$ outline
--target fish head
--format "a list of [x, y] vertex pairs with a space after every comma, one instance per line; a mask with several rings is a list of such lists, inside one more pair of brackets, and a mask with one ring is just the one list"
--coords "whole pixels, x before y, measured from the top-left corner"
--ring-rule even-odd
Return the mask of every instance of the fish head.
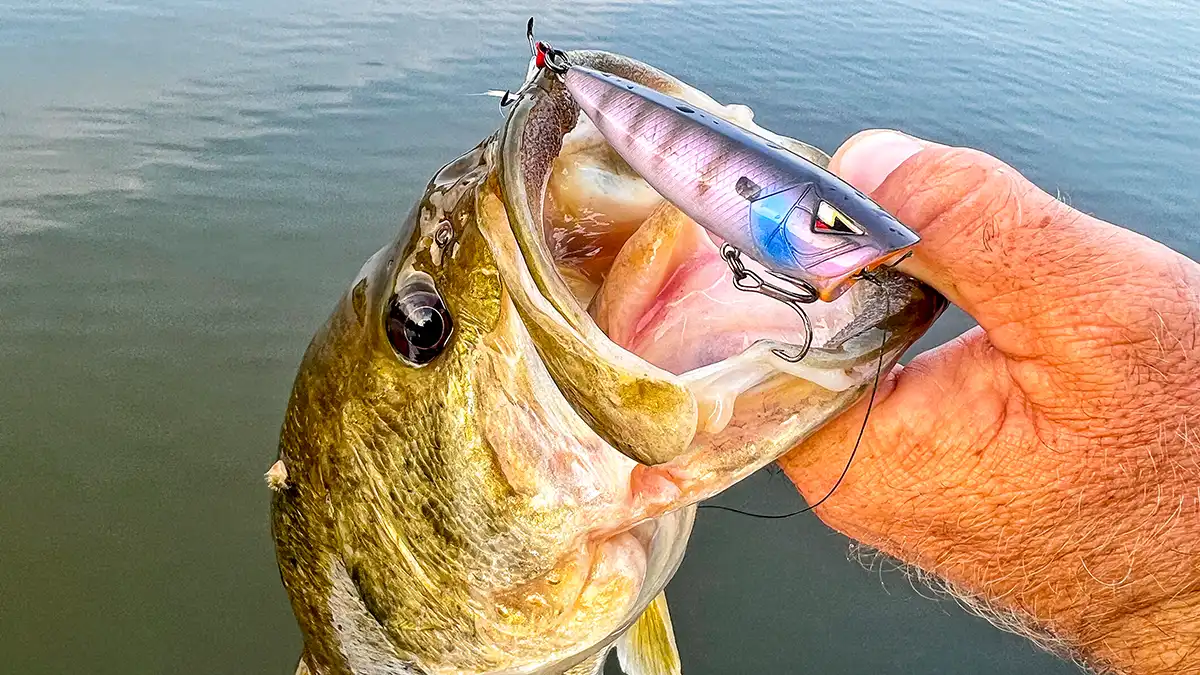
[[[501, 674], [559, 673], [603, 654], [661, 593], [682, 559], [698, 503], [777, 458], [861, 397], [877, 364], [889, 367], [945, 306], [933, 291], [899, 274], [815, 310], [813, 359], [790, 365], [771, 354], [797, 326], [771, 305], [726, 309], [756, 296], [727, 294], [728, 271], [713, 265], [713, 244], [591, 138], [564, 86], [550, 73], [540, 73], [497, 133], [438, 171], [394, 239], [365, 263], [305, 351], [289, 400], [272, 484], [272, 527], [281, 575], [304, 639], [303, 663], [312, 673]], [[697, 91], [646, 64], [603, 52], [574, 52], [570, 57], [717, 106]], [[748, 109], [720, 106], [727, 118], [751, 125]], [[820, 152], [780, 136], [799, 151]]]

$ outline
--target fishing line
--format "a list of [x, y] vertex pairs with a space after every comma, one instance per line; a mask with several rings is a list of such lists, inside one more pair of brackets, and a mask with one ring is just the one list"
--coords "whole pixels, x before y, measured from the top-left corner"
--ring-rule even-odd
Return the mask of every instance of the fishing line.
[[[711, 504], [702, 504], [697, 508], [707, 508], [730, 512], [755, 518], [769, 520], [790, 518], [810, 511], [818, 507], [833, 495], [845, 478], [854, 459], [863, 438], [877, 393], [888, 335], [887, 330], [883, 329], [883, 336], [880, 346], [877, 367], [868, 401], [868, 406], [854, 445], [846, 464], [836, 482], [824, 496], [816, 502], [799, 510], [783, 514], [760, 514], [741, 510], [733, 507]], [[885, 292], [886, 309], [885, 316], [890, 315], [890, 299]], [[878, 284], [873, 278], [864, 276], [864, 278]]]

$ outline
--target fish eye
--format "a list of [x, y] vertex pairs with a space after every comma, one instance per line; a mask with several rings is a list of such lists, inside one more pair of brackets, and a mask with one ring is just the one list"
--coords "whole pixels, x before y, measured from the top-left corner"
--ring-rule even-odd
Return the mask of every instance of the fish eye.
[[413, 365], [424, 365], [430, 362], [442, 352], [453, 330], [452, 319], [441, 297], [429, 282], [417, 281], [404, 286], [391, 300], [384, 321], [386, 334], [390, 343], [399, 356]]

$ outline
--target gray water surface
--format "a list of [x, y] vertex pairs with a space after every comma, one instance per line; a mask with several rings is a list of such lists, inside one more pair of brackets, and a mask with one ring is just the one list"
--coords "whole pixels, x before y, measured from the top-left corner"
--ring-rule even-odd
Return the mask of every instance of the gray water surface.
[[[522, 30], [531, 13], [556, 46], [614, 49], [667, 69], [720, 99], [751, 104], [763, 125], [831, 150], [859, 128], [885, 126], [993, 152], [1081, 209], [1146, 233], [1195, 258], [1200, 254], [1200, 14], [1192, 3], [1138, 1], [870, 2], [584, 0], [576, 2], [293, 0], [0, 0], [0, 662], [5, 673], [292, 673], [300, 639], [276, 572], [262, 474], [272, 461], [287, 393], [306, 342], [363, 261], [389, 238], [433, 171], [495, 129], [501, 120], [494, 100], [468, 94], [519, 85], [528, 58]], [[809, 515], [769, 522], [703, 511], [686, 563], [668, 592], [688, 675], [815, 673], [1070, 673], [1076, 670], [944, 602], [922, 599], [901, 573], [847, 561], [848, 542]], [[793, 509], [800, 500], [785, 479], [763, 472], [721, 501], [767, 512]], [[953, 336], [967, 324], [958, 314], [939, 323], [927, 344]]]

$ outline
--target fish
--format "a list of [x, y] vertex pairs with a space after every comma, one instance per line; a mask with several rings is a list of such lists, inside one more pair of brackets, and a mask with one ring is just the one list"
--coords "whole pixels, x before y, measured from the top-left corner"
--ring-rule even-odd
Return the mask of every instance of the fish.
[[810, 288], [820, 300], [834, 300], [863, 274], [908, 255], [920, 238], [874, 201], [821, 166], [771, 140], [664, 93], [609, 73], [585, 67], [570, 67], [562, 75], [570, 93], [610, 145], [646, 182], [704, 227], [779, 276]]
[[[802, 330], [779, 302], [735, 291], [713, 238], [608, 150], [557, 74], [533, 69], [529, 85], [512, 101], [501, 129], [437, 171], [393, 238], [366, 261], [315, 333], [300, 362], [282, 422], [277, 459], [265, 476], [271, 492], [270, 521], [280, 575], [303, 639], [298, 675], [596, 675], [612, 651], [629, 675], [672, 675], [682, 671], [664, 590], [683, 558], [699, 504], [774, 461], [858, 401], [946, 307], [945, 298], [916, 280], [890, 270], [813, 309], [814, 346], [800, 364], [771, 357], [770, 348]], [[618, 54], [581, 49], [566, 54], [571, 61], [676, 96], [746, 128], [756, 128], [748, 108], [718, 102], [662, 70]], [[586, 213], [595, 236], [584, 253], [568, 215]], [[773, 134], [775, 141], [824, 164], [829, 156], [798, 141]]]

